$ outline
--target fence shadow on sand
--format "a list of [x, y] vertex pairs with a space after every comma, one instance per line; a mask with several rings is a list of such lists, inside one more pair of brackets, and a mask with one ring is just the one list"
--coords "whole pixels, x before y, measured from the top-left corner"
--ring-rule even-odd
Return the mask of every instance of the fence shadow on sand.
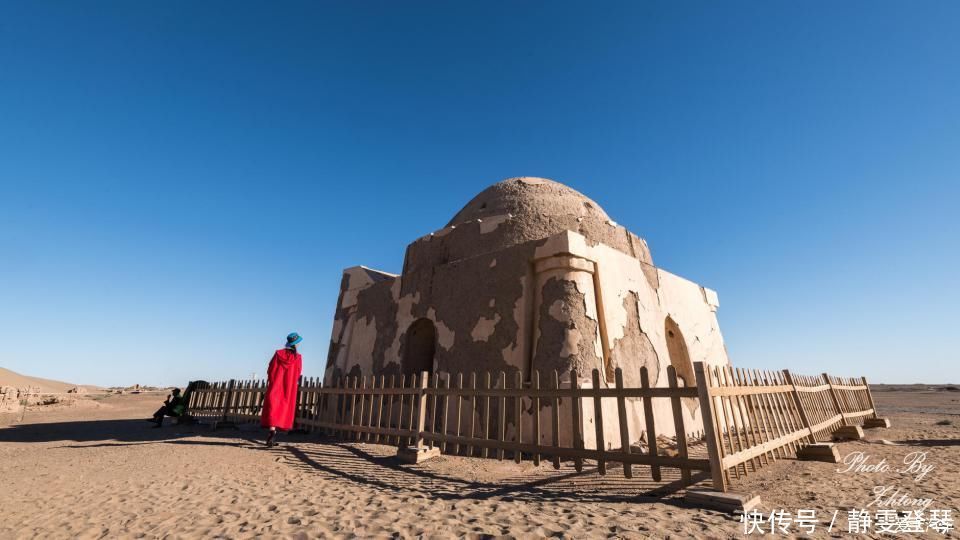
[[33, 423], [18, 423], [0, 427], [0, 443], [38, 443], [62, 441], [67, 442], [104, 442], [111, 441], [116, 443], [157, 442], [173, 438], [193, 436], [192, 426], [165, 426], [160, 429], [151, 429], [152, 425], [144, 419], [110, 419]]
[[[558, 471], [547, 463], [537, 467], [528, 463], [521, 466], [513, 463], [454, 456], [446, 456], [415, 465], [402, 464], [394, 457], [395, 448], [389, 446], [329, 441], [307, 442], [275, 448], [269, 451], [285, 457], [290, 465], [323, 477], [335, 478], [401, 494], [444, 500], [462, 500], [499, 498], [503, 500], [593, 502], [657, 502], [682, 505], [679, 495], [688, 484], [682, 480], [679, 471], [672, 475], [666, 473], [659, 483], [640, 473], [631, 479], [598, 475], [594, 464], [586, 463], [581, 473], [575, 470], [573, 463], [565, 463]], [[709, 480], [709, 476], [703, 472], [696, 480]], [[479, 467], [487, 471], [476, 475]]]
[[[415, 465], [402, 464], [395, 457], [396, 448], [392, 446], [339, 441], [316, 434], [288, 436], [280, 447], [268, 448], [264, 447], [255, 428], [212, 430], [202, 425], [168, 425], [155, 430], [144, 419], [110, 419], [5, 425], [0, 431], [0, 443], [62, 443], [55, 447], [77, 450], [157, 444], [193, 446], [227, 446], [267, 452], [304, 473], [334, 480], [351, 482], [400, 495], [443, 500], [468, 500], [495, 499], [528, 501], [657, 502], [683, 506], [680, 496], [684, 487], [679, 471], [665, 471], [661, 482], [653, 482], [648, 474], [637, 474], [633, 479], [598, 475], [595, 462], [586, 461], [581, 472], [576, 471], [572, 462], [564, 462], [558, 471], [546, 461], [537, 468], [528, 462], [518, 465], [510, 461], [446, 456]], [[645, 473], [643, 466], [633, 465], [637, 473]], [[608, 468], [616, 468], [619, 464], [608, 463]], [[709, 480], [705, 474], [695, 480]]]

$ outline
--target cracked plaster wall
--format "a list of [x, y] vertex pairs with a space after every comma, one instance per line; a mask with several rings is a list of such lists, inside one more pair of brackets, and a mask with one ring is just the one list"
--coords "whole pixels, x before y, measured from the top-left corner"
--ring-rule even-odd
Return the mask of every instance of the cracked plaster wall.
[[[647, 366], [651, 386], [667, 386], [666, 367], [671, 365], [665, 332], [665, 319], [669, 315], [678, 323], [692, 362], [703, 361], [712, 365], [725, 365], [729, 363], [716, 317], [717, 297], [715, 292], [655, 267], [646, 268], [642, 262], [608, 246], [592, 243], [581, 235], [570, 232], [552, 237], [538, 249], [536, 257], [547, 257], [554, 253], [568, 253], [596, 263], [596, 280], [599, 285], [603, 320], [610, 351], [606, 359], [610, 369], [620, 367], [623, 371], [625, 386], [640, 386], [639, 367]], [[653, 400], [654, 415], [659, 434], [673, 435], [672, 409], [668, 400]], [[645, 429], [642, 401], [630, 400], [628, 419], [631, 434], [641, 434]], [[688, 431], [699, 431], [702, 425], [696, 400], [685, 400], [684, 419]], [[584, 429], [585, 439], [595, 444], [592, 408], [587, 407]], [[605, 427], [605, 441], [619, 441], [618, 422], [606, 422]], [[604, 399], [603, 404], [606, 417], [617, 418], [615, 399]], [[613, 378], [601, 377], [601, 386], [613, 386]], [[592, 385], [587, 372], [581, 384]]]
[[[560, 370], [562, 385], [569, 385], [569, 369], [579, 369], [582, 384], [589, 386], [592, 368], [601, 369], [601, 386], [613, 386], [613, 368], [622, 368], [626, 386], [639, 386], [639, 368], [646, 365], [652, 386], [666, 386], [666, 368], [670, 363], [664, 324], [668, 315], [677, 322], [691, 359], [724, 366], [728, 361], [715, 314], [718, 303], [716, 293], [653, 266], [646, 242], [614, 223], [587, 199], [578, 199], [556, 212], [526, 213], [523, 199], [505, 203], [498, 199], [483, 209], [485, 191], [471, 202], [445, 228], [408, 245], [402, 277], [358, 267], [345, 271], [333, 327], [326, 377], [399, 373], [407, 329], [419, 318], [432, 320], [438, 333], [434, 369], [435, 373], [477, 373], [505, 371], [511, 385], [517, 370], [529, 381], [531, 369], [540, 371], [541, 385], [551, 385], [552, 369]], [[654, 417], [660, 434], [673, 435], [673, 420], [669, 400], [654, 400]], [[642, 402], [628, 399], [630, 431], [635, 441], [644, 430]], [[586, 445], [595, 445], [592, 405], [584, 403], [584, 433]], [[539, 268], [544, 260], [572, 256], [583, 268]], [[699, 410], [689, 403], [683, 409], [688, 432], [700, 430]], [[620, 441], [617, 420], [605, 422], [605, 441]], [[616, 419], [615, 399], [603, 399], [605, 417]], [[544, 443], [550, 440], [549, 426], [542, 426]], [[528, 189], [519, 180], [508, 189]], [[569, 439], [569, 429], [563, 429], [561, 439]]]

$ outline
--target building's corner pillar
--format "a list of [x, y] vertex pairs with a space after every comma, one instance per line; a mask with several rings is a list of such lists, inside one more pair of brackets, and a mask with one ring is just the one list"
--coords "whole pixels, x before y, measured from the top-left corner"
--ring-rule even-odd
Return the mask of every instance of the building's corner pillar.
[[606, 369], [609, 355], [603, 325], [602, 309], [596, 284], [597, 267], [595, 262], [585, 258], [565, 253], [561, 253], [535, 260], [533, 278], [534, 304], [532, 336], [533, 341], [532, 354], [527, 376], [534, 370], [541, 371], [541, 378], [550, 377], [551, 370], [558, 370], [561, 380], [569, 380], [570, 369], [578, 369], [581, 380], [590, 381], [592, 369], [600, 369], [606, 380]]

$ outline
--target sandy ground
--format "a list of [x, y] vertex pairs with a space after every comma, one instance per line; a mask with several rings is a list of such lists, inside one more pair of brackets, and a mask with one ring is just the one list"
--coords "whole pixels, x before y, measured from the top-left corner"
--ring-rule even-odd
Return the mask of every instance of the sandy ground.
[[[268, 449], [259, 444], [262, 435], [254, 428], [210, 430], [202, 426], [166, 426], [156, 430], [144, 421], [164, 396], [140, 394], [91, 398], [84, 406], [27, 411], [22, 424], [11, 414], [0, 419], [0, 538], [243, 538], [257, 536], [291, 538], [326, 537], [507, 537], [744, 538], [740, 518], [684, 505], [681, 491], [651, 481], [645, 469], [635, 468], [635, 480], [625, 480], [616, 468], [604, 478], [589, 467], [579, 474], [566, 464], [559, 472], [548, 466], [446, 456], [415, 466], [397, 464], [390, 446], [325, 440], [315, 435], [289, 436], [280, 447]], [[869, 509], [874, 486], [892, 485], [914, 497], [932, 497], [930, 508], [960, 510], [960, 392], [912, 390], [876, 392], [879, 409], [895, 423], [892, 429], [868, 430], [868, 440], [840, 444], [842, 456], [862, 450], [873, 464], [884, 458], [896, 470], [907, 453], [924, 450], [933, 469], [918, 482], [907, 473], [838, 473], [836, 464], [783, 460], [737, 484], [737, 490], [761, 495], [763, 511], [813, 509], [822, 522], [813, 537], [839, 536], [847, 531], [846, 511], [855, 508]], [[825, 529], [835, 511], [840, 513], [832, 534]], [[912, 537], [941, 537], [935, 532]], [[935, 425], [947, 419], [952, 425]], [[891, 537], [874, 533], [866, 537]]]
[[0, 367], [0, 387], [5, 386], [24, 389], [31, 388], [38, 392], [49, 393], [65, 393], [70, 390], [78, 387], [87, 391], [97, 391], [101, 390], [99, 387], [91, 385], [78, 385], [71, 383], [27, 376], [17, 373], [5, 368]]

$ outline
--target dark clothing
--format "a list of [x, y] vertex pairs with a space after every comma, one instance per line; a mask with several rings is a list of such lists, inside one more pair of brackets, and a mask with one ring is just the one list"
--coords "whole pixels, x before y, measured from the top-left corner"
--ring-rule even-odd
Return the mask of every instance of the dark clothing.
[[185, 410], [186, 402], [181, 396], [175, 396], [170, 399], [166, 400], [161, 408], [157, 410], [153, 416], [153, 421], [162, 426], [164, 416], [178, 417], [182, 415]]
[[171, 412], [170, 416], [181, 416], [185, 411], [187, 403], [184, 397], [178, 395], [169, 400], [166, 404]]

